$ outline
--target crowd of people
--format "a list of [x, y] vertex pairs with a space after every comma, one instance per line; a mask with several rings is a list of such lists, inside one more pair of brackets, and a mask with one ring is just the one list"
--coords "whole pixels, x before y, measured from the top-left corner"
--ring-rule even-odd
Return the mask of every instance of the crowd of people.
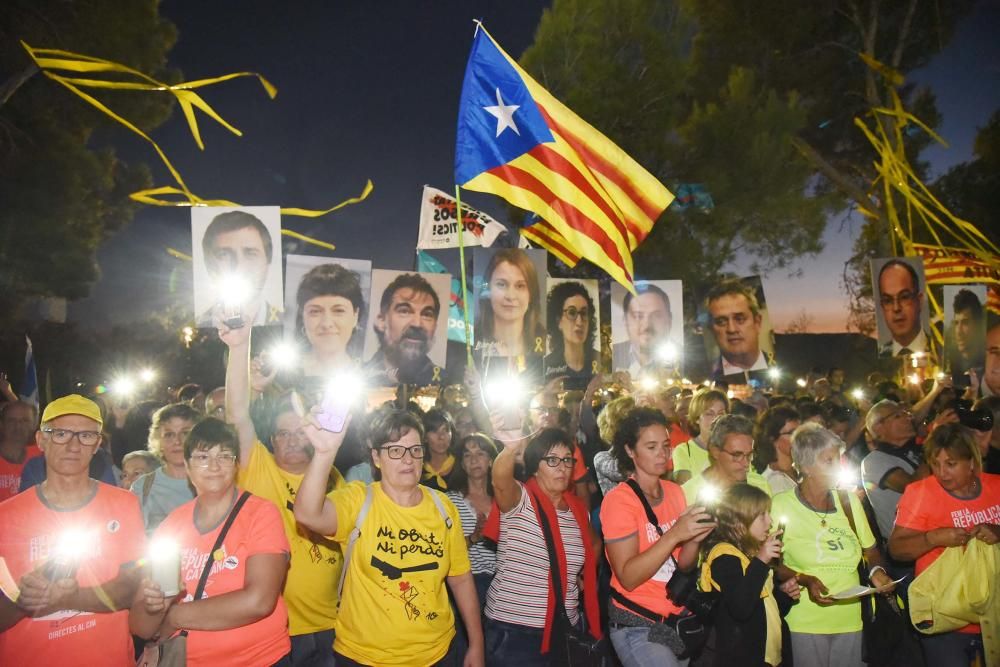
[[[843, 371], [835, 369], [791, 393], [721, 385], [685, 386], [671, 377], [594, 374], [585, 390], [563, 388], [561, 377], [497, 404], [472, 366], [463, 383], [417, 401], [402, 384], [393, 399], [369, 406], [362, 393], [339, 396], [344, 419], [330, 421], [331, 397], [285, 387], [251, 352], [251, 328], [219, 325], [219, 335], [228, 350], [225, 386], [207, 392], [184, 385], [166, 400], [68, 394], [43, 407], [10, 399], [0, 417], [0, 664], [364, 665], [562, 665], [583, 645], [592, 652], [589, 664], [852, 666], [869, 661], [863, 609], [878, 595], [910, 614], [910, 589], [924, 620], [907, 629], [927, 665], [1000, 665], [995, 623], [1000, 615], [1000, 398], [956, 388], [944, 373], [925, 386], [900, 385], [873, 374], [861, 390], [848, 394]], [[946, 632], [930, 627], [940, 598], [924, 592], [955, 577], [934, 562], [951, 563], [974, 543], [987, 550], [971, 564], [986, 600], [949, 609]], [[587, 373], [589, 343], [560, 351], [573, 376]], [[567, 291], [565, 298], [586, 322], [588, 296]]]

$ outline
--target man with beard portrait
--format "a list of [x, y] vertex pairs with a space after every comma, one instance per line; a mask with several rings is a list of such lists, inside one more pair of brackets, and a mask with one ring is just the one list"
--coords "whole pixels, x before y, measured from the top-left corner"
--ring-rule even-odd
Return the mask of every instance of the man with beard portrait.
[[426, 385], [439, 380], [440, 370], [427, 356], [433, 344], [440, 310], [440, 299], [430, 283], [416, 272], [398, 275], [385, 289], [381, 298], [379, 312], [372, 325], [379, 341], [379, 348], [364, 366], [370, 384], [386, 386], [400, 383]]

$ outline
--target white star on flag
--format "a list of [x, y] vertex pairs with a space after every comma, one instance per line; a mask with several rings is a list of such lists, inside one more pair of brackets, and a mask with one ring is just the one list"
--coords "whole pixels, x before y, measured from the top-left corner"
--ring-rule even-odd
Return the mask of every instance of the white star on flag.
[[483, 107], [485, 111], [497, 118], [497, 122], [496, 137], [499, 137], [504, 130], [509, 127], [519, 136], [519, 131], [514, 121], [513, 116], [514, 112], [519, 109], [519, 105], [504, 105], [499, 88], [496, 88], [497, 105]]

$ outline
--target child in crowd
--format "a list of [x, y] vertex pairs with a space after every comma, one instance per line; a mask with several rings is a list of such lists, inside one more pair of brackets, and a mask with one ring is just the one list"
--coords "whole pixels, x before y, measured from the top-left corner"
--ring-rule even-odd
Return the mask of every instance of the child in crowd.
[[735, 484], [724, 493], [715, 509], [717, 526], [702, 545], [704, 560], [701, 572], [701, 590], [716, 591], [719, 597], [712, 616], [716, 630], [716, 646], [713, 665], [719, 666], [736, 664], [757, 666], [790, 664], [788, 629], [782, 618], [799, 595], [799, 585], [792, 579], [776, 587], [770, 563], [781, 559], [781, 530], [771, 533], [770, 498], [765, 492], [747, 484]]

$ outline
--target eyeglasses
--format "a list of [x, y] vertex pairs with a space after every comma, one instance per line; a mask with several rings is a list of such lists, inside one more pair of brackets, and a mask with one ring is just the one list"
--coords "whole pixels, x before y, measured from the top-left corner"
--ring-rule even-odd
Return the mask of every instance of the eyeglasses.
[[234, 466], [237, 458], [236, 454], [225, 453], [214, 455], [203, 453], [194, 453], [190, 458], [191, 465], [200, 468], [208, 468], [213, 461], [221, 468], [225, 468]]
[[562, 464], [568, 467], [573, 467], [575, 464], [577, 459], [571, 456], [559, 457], [553, 455], [544, 457], [541, 459], [550, 467], [554, 468]]
[[47, 434], [50, 438], [52, 442], [58, 445], [67, 445], [75, 436], [82, 447], [92, 448], [97, 446], [101, 439], [101, 433], [96, 431], [75, 431], [66, 429], [52, 428], [41, 428], [42, 432]]
[[574, 307], [570, 307], [563, 310], [563, 316], [574, 321], [579, 319], [585, 321], [589, 319], [590, 310], [586, 308], [578, 309]]
[[423, 445], [418, 445], [407, 447], [400, 445], [391, 445], [380, 447], [379, 450], [385, 452], [390, 459], [398, 460], [403, 458], [407, 452], [412, 459], [420, 459], [424, 458], [424, 450]]
[[884, 294], [880, 295], [880, 303], [883, 308], [891, 308], [898, 305], [900, 307], [909, 305], [916, 300], [918, 293], [908, 291], [904, 291], [895, 296]]
[[721, 447], [721, 451], [725, 453], [731, 457], [733, 461], [739, 463], [745, 461], [750, 461], [753, 455], [753, 450], [746, 452], [732, 452]]

